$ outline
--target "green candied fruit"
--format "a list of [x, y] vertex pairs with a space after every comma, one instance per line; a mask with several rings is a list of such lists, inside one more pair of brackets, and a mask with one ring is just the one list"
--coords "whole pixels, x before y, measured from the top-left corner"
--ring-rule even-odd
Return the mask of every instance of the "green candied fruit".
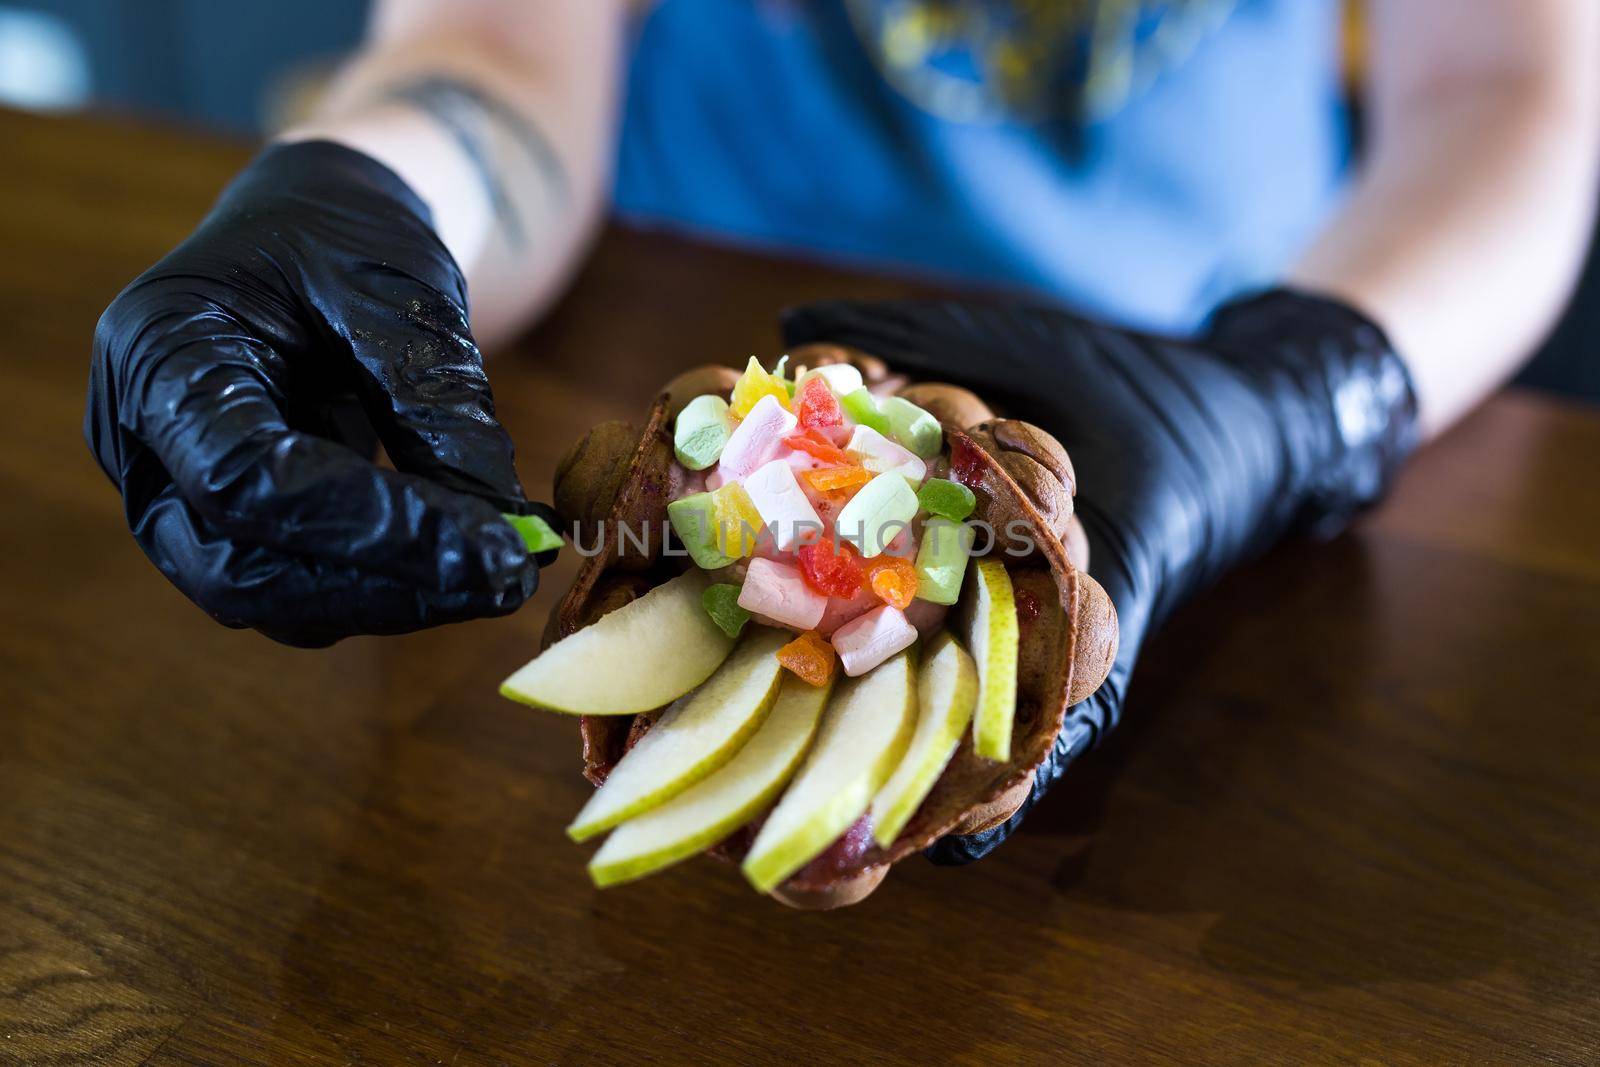
[[959, 523], [971, 515], [976, 505], [975, 495], [968, 487], [950, 480], [939, 478], [929, 478], [918, 491], [919, 506], [931, 514]]
[[674, 433], [674, 452], [679, 463], [689, 470], [703, 470], [717, 462], [732, 432], [733, 426], [727, 400], [713, 394], [705, 394], [692, 399], [677, 416]]
[[864, 385], [841, 397], [842, 406], [846, 414], [858, 425], [866, 426], [887, 437], [891, 431], [889, 420], [880, 410], [876, 399]]
[[530, 555], [561, 548], [565, 540], [549, 526], [543, 519], [536, 515], [517, 515], [504, 513], [502, 517], [518, 531]]
[[737, 639], [752, 615], [737, 603], [741, 587], [730, 583], [717, 583], [708, 587], [702, 595], [702, 605], [715, 624], [731, 638]]
[[974, 537], [973, 531], [964, 524], [939, 517], [932, 517], [924, 525], [915, 565], [918, 582], [916, 597], [935, 604], [952, 605], [958, 601]]
[[703, 569], [712, 570], [731, 564], [735, 558], [722, 552], [717, 543], [714, 513], [714, 501], [711, 492], [702, 492], [670, 502], [667, 507], [668, 518], [674, 531], [696, 565]]
[[936, 418], [926, 410], [901, 397], [889, 397], [880, 402], [880, 410], [890, 425], [892, 438], [923, 460], [938, 455], [943, 445], [943, 430]]

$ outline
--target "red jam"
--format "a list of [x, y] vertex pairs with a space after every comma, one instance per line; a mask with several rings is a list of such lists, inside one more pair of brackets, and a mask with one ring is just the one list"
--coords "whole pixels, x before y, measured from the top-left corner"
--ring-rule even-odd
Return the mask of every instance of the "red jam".
[[985, 465], [976, 447], [963, 440], [958, 440], [953, 443], [950, 458], [950, 475], [951, 479], [975, 491], [980, 488]]

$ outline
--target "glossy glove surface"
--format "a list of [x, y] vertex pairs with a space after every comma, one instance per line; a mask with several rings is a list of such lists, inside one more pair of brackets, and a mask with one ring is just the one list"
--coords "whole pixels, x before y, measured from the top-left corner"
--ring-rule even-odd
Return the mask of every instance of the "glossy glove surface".
[[786, 343], [833, 342], [877, 354], [916, 378], [954, 381], [972, 387], [1000, 413], [1034, 422], [1057, 437], [1072, 459], [1078, 490], [1075, 507], [1090, 540], [1090, 573], [1103, 585], [1117, 609], [1121, 633], [1117, 660], [1101, 689], [1068, 711], [1066, 723], [1024, 803], [1008, 821], [987, 832], [942, 840], [928, 853], [937, 862], [962, 863], [985, 855], [1010, 835], [1075, 758], [1116, 725], [1143, 640], [1176, 606], [1235, 564], [1262, 552], [1294, 528], [1334, 533], [1360, 508], [1377, 500], [1416, 441], [1416, 403], [1406, 370], [1379, 328], [1343, 304], [1280, 289], [1221, 308], [1204, 336], [1191, 342], [1130, 333], [1051, 309], [950, 303], [823, 303], [792, 310], [783, 321]]
[[[253, 628], [288, 644], [316, 646], [359, 633], [392, 633], [515, 610], [536, 589], [538, 565], [501, 512], [554, 514], [525, 500], [468, 323], [463, 275], [432, 229], [426, 207], [394, 173], [361, 153], [323, 141], [268, 148], [230, 185], [194, 234], [122, 292], [100, 319], [94, 342], [85, 430], [90, 449], [123, 496], [127, 523], [145, 553], [178, 588], [224, 625]], [[374, 441], [381, 441], [396, 471], [372, 463]]]

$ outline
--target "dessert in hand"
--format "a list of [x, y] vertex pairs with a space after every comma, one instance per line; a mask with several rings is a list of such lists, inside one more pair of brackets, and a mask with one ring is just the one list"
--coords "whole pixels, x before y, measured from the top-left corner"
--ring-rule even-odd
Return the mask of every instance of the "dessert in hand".
[[589, 866], [599, 886], [634, 880], [706, 850], [737, 862], [752, 887], [800, 907], [852, 904], [875, 888], [890, 865], [948, 833], [970, 833], [1002, 821], [1021, 802], [1070, 705], [1098, 688], [1115, 654], [1115, 615], [1105, 595], [1063, 546], [1076, 543], [1071, 462], [1055, 439], [1027, 423], [998, 419], [969, 391], [936, 383], [907, 384], [874, 358], [832, 346], [808, 346], [768, 369], [752, 357], [745, 368], [703, 367], [669, 382], [642, 430], [614, 422], [597, 427], [562, 460], [554, 496], [585, 563], [553, 618], [547, 649], [502, 684], [505, 696], [537, 707], [581, 716], [585, 773], [599, 788], [568, 829], [576, 841], [607, 835]]

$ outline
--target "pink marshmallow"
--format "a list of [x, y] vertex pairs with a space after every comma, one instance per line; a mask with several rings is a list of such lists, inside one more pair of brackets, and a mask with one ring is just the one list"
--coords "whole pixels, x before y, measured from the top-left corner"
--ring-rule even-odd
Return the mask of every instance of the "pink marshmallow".
[[834, 633], [831, 642], [839, 655], [842, 668], [847, 676], [856, 677], [866, 673], [915, 642], [918, 633], [901, 611], [889, 605], [884, 605], [843, 626]]
[[803, 631], [813, 629], [818, 625], [827, 607], [827, 598], [808, 587], [798, 567], [758, 557], [750, 560], [738, 600], [739, 605], [754, 614], [766, 617], [782, 625]]
[[755, 470], [777, 457], [784, 447], [783, 438], [793, 433], [798, 425], [796, 415], [781, 406], [775, 396], [767, 395], [760, 399], [733, 431], [724, 447], [717, 469], [723, 482], [741, 481]]

